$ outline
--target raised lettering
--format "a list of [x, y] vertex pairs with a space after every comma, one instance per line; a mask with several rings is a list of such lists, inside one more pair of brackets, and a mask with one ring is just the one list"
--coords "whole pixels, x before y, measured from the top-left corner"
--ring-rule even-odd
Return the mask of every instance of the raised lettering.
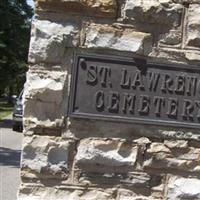
[[183, 103], [183, 108], [182, 117], [187, 119], [189, 116], [189, 118], [193, 118], [193, 114], [192, 113], [194, 110], [194, 106], [192, 102], [192, 101], [187, 99], [186, 101], [184, 98]]
[[200, 91], [200, 80], [198, 80], [197, 87], [197, 93], [199, 97]]
[[97, 66], [91, 66], [93, 65], [89, 66], [89, 68], [87, 72], [87, 78], [86, 82], [90, 85], [94, 85], [93, 86], [97, 84], [98, 79]]
[[118, 113], [119, 111], [119, 106], [120, 96], [118, 92], [110, 92], [109, 97], [109, 104], [108, 108], [109, 112], [114, 113]]
[[131, 85], [133, 89], [136, 89], [138, 86], [140, 90], [144, 90], [144, 86], [141, 72], [142, 71], [136, 70], [136, 72]]
[[156, 96], [155, 95], [154, 100], [153, 102], [155, 106], [155, 110], [154, 113], [158, 116], [160, 116], [161, 112], [162, 105], [163, 107], [165, 104], [165, 98], [164, 97]]
[[187, 76], [187, 77], [186, 92], [188, 96], [193, 96], [191, 95], [195, 96], [196, 94], [197, 81], [197, 77], [193, 76]]
[[98, 111], [103, 111], [104, 109], [104, 92], [102, 91], [98, 91], [97, 93], [96, 91], [95, 98], [95, 106]]
[[172, 93], [173, 91], [173, 87], [172, 89], [173, 84], [173, 80], [169, 74], [163, 74], [163, 80], [161, 88], [162, 92], [167, 93], [165, 92], [169, 92]]
[[127, 113], [127, 109], [132, 115], [134, 113], [135, 103], [135, 94], [129, 94], [125, 93], [124, 96], [124, 100], [122, 110], [124, 113]]
[[111, 69], [107, 67], [102, 67], [101, 66], [100, 71], [99, 73], [101, 77], [101, 82], [100, 80], [102, 87], [106, 87], [108, 83], [108, 80], [111, 75]]
[[175, 84], [175, 92], [178, 94], [183, 95], [185, 91], [185, 76], [181, 75], [177, 76], [176, 75]]
[[160, 76], [160, 74], [158, 73], [152, 72], [147, 73], [149, 74], [149, 77], [147, 79], [148, 86], [150, 91], [156, 91]]
[[178, 110], [178, 102], [177, 98], [169, 98], [168, 103], [168, 109], [167, 114], [168, 116], [173, 118], [177, 118]]
[[196, 100], [198, 101], [195, 101], [196, 106], [198, 110], [197, 111], [197, 119], [200, 120], [200, 101]]
[[140, 99], [138, 112], [143, 115], [145, 115], [149, 113], [150, 109], [150, 97], [147, 95], [140, 95]]
[[121, 80], [120, 85], [122, 88], [129, 89], [130, 87], [130, 76], [128, 76], [127, 70], [123, 68], [121, 72]]

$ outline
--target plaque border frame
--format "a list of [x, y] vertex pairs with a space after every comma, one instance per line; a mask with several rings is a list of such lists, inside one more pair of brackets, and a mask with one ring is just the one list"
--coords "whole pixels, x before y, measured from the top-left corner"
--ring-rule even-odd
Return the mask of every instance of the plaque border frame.
[[[113, 60], [116, 62], [121, 62], [136, 63], [135, 60], [141, 60], [146, 62], [145, 66], [149, 67], [158, 66], [158, 68], [162, 67], [190, 70], [198, 70], [200, 75], [200, 66], [194, 65], [189, 65], [177, 63], [168, 63], [170, 64], [164, 63], [160, 63], [156, 62], [148, 61], [148, 58], [144, 59], [145, 58], [133, 57], [125, 57], [113, 55], [109, 55], [92, 53], [84, 53], [80, 52], [82, 53], [74, 53], [73, 57], [73, 61], [71, 73], [71, 77], [69, 97], [68, 106], [68, 117], [73, 118], [81, 119], [96, 120], [125, 123], [143, 125], [150, 125], [155, 126], [153, 125], [161, 126], [165, 126], [188, 128], [196, 128], [194, 129], [200, 128], [200, 123], [193, 123], [181, 122], [171, 121], [152, 119], [144, 119], [140, 118], [140, 119], [134, 117], [130, 118], [131, 117], [113, 116], [108, 116], [95, 114], [85, 113], [75, 113], [73, 112], [74, 108], [74, 103], [76, 91], [76, 84], [78, 77], [78, 73], [79, 59], [80, 57], [87, 58], [98, 59], [102, 60], [102, 59], [111, 61]], [[187, 67], [189, 66], [190, 68]]]

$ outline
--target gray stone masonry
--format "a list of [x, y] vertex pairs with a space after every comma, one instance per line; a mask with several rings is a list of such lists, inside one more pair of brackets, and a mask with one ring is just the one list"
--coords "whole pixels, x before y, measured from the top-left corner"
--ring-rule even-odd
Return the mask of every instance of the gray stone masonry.
[[102, 55], [112, 55], [131, 58], [136, 57], [144, 58], [150, 61], [165, 64], [183, 64], [200, 66], [200, 0], [35, 0], [35, 16], [32, 23], [32, 28], [29, 55], [29, 67], [24, 95], [24, 135], [21, 168], [21, 183], [18, 194], [18, 200], [167, 200], [200, 200], [200, 130], [164, 126], [144, 125], [131, 123], [113, 122], [99, 120], [79, 119], [71, 118], [67, 115], [73, 62], [75, 53], [94, 53]]

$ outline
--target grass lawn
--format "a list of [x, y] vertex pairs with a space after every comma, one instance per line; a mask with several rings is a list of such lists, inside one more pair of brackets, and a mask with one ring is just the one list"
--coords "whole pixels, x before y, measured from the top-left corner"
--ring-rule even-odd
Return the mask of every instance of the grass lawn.
[[1, 120], [5, 117], [12, 113], [13, 109], [14, 108], [10, 105], [8, 105], [6, 101], [2, 99], [0, 99], [0, 120]]

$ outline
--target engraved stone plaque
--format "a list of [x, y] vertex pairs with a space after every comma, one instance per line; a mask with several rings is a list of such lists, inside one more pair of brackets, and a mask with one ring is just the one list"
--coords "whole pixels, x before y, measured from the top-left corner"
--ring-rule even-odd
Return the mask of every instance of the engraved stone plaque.
[[170, 125], [188, 127], [200, 127], [200, 69], [196, 66], [174, 65], [166, 65], [147, 63], [145, 61], [136, 59], [128, 59], [105, 56], [89, 55], [76, 55], [72, 79], [72, 84], [70, 98], [69, 116], [74, 117], [89, 118], [93, 119], [116, 120], [128, 122]]

